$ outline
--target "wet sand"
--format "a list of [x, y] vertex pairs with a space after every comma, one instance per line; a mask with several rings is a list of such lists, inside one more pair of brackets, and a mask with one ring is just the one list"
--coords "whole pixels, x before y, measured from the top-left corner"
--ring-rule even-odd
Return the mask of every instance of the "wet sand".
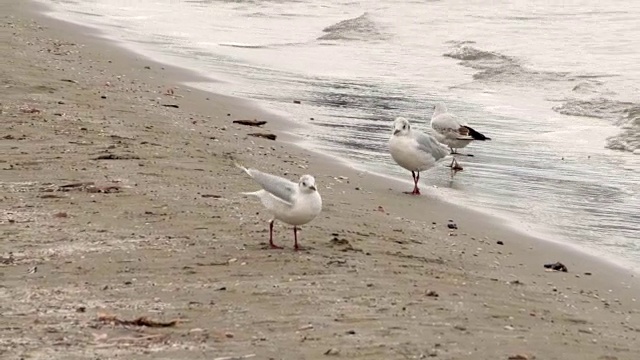
[[[11, 0], [0, 3], [0, 48], [0, 119], [0, 359], [182, 359], [316, 359], [327, 358], [364, 359], [637, 359], [640, 352], [640, 284], [635, 274], [557, 244], [542, 241], [503, 226], [498, 220], [437, 200], [433, 189], [422, 183], [423, 197], [402, 194], [412, 185], [355, 171], [324, 156], [300, 150], [284, 132], [290, 124], [243, 101], [184, 87], [179, 82], [204, 80], [187, 71], [166, 66], [120, 49], [91, 30], [40, 16], [30, 2]], [[296, 179], [305, 172], [315, 175], [324, 203], [324, 213], [300, 231], [301, 252], [294, 252], [292, 228], [276, 224], [276, 241], [284, 250], [266, 250], [269, 216], [257, 201], [238, 194], [258, 187], [233, 165], [234, 161]], [[164, 328], [117, 324], [110, 316], [129, 321], [142, 316], [158, 322], [179, 321]], [[269, 122], [259, 129], [231, 123], [238, 119], [257, 119]], [[559, 260], [570, 272], [547, 272], [541, 265]], [[275, 141], [247, 136], [256, 131], [279, 135]], [[451, 219], [458, 229], [447, 227]]]

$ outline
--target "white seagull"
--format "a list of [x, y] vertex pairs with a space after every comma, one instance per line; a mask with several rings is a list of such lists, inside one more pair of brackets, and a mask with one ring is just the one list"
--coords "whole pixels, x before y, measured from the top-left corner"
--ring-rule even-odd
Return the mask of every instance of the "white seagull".
[[434, 112], [431, 119], [431, 126], [435, 132], [436, 138], [439, 142], [449, 147], [452, 154], [458, 154], [457, 149], [463, 148], [473, 141], [476, 140], [480, 141], [491, 140], [491, 138], [487, 137], [459, 120], [455, 115], [447, 112], [446, 106], [442, 103], [437, 103], [434, 107]]
[[269, 242], [270, 247], [276, 249], [282, 249], [282, 247], [275, 245], [273, 241], [273, 224], [275, 219], [279, 220], [294, 226], [294, 250], [299, 250], [297, 235], [298, 226], [303, 225], [311, 221], [321, 212], [322, 206], [321, 196], [317, 190], [314, 177], [310, 175], [305, 175], [301, 176], [298, 183], [292, 182], [284, 178], [273, 175], [254, 169], [248, 169], [238, 164], [235, 165], [242, 169], [260, 185], [263, 189], [253, 192], [244, 192], [243, 195], [252, 195], [258, 197], [267, 210], [272, 214], [269, 224], [270, 235]]
[[[393, 126], [393, 133], [389, 140], [389, 147], [391, 155], [395, 162], [402, 167], [412, 172], [414, 183], [414, 188], [411, 195], [420, 195], [420, 191], [418, 187], [420, 172], [433, 167], [439, 161], [448, 155], [448, 150], [438, 142], [435, 138], [428, 134], [417, 131], [415, 132], [411, 130], [411, 126], [408, 120], [402, 117], [395, 118]], [[453, 171], [463, 170], [456, 164], [456, 168], [452, 167]]]

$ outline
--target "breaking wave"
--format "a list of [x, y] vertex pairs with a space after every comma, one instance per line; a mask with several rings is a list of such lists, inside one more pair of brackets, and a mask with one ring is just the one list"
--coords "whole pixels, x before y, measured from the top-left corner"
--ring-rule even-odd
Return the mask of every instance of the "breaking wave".
[[[477, 49], [471, 46], [463, 45], [449, 53], [444, 54], [443, 56], [465, 61], [470, 61], [469, 64], [463, 64], [473, 67], [475, 64], [470, 62], [473, 61], [478, 60], [490, 61], [497, 64], [514, 63], [515, 61], [513, 58], [494, 52]], [[487, 66], [486, 64], [481, 66]]]
[[[608, 77], [612, 75], [574, 75], [564, 72], [536, 71], [523, 66], [517, 58], [490, 51], [482, 50], [471, 46], [472, 42], [461, 42], [453, 44], [456, 48], [442, 56], [460, 60], [460, 65], [479, 70], [473, 77], [475, 81], [488, 82], [497, 82], [525, 86], [530, 86], [532, 82], [569, 81], [577, 81], [572, 90], [573, 94], [604, 95], [616, 95], [613, 91], [607, 89], [604, 83], [596, 78]], [[586, 100], [574, 99], [566, 101], [560, 105], [553, 107], [554, 111], [564, 115], [590, 117], [610, 120], [614, 124], [619, 126], [623, 129], [618, 135], [608, 138], [605, 146], [609, 149], [627, 151], [640, 154], [640, 105], [629, 102], [616, 101], [601, 97]]]
[[615, 120], [617, 119], [634, 104], [629, 102], [623, 102], [602, 98], [595, 98], [588, 100], [570, 100], [560, 105], [553, 107], [553, 110], [561, 114], [575, 116], [580, 116], [597, 118]]
[[613, 150], [620, 150], [633, 152], [635, 154], [640, 154], [640, 105], [636, 105], [626, 110], [624, 114], [616, 123], [622, 127], [622, 132], [619, 134], [611, 137], [607, 139], [606, 147]]
[[382, 31], [379, 25], [370, 18], [369, 14], [365, 12], [361, 15], [355, 18], [344, 20], [323, 29], [326, 34], [323, 35], [317, 38], [317, 40], [357, 40], [361, 41], [374, 40], [383, 40], [388, 38], [389, 36]]
[[622, 127], [622, 132], [607, 139], [606, 148], [614, 150], [619, 150], [640, 153], [640, 105], [629, 102], [625, 102], [601, 98], [596, 98], [588, 100], [570, 100], [560, 105], [553, 107], [553, 110], [563, 115], [590, 117], [610, 120], [616, 125]]
[[459, 60], [461, 60], [460, 65], [479, 70], [479, 72], [473, 75], [474, 80], [489, 82], [503, 82], [528, 84], [532, 81], [558, 81], [567, 79], [568, 73], [562, 72], [538, 71], [527, 68], [521, 65], [519, 59], [495, 52], [482, 50], [465, 44], [470, 42], [460, 42], [452, 52], [443, 54], [443, 56]]

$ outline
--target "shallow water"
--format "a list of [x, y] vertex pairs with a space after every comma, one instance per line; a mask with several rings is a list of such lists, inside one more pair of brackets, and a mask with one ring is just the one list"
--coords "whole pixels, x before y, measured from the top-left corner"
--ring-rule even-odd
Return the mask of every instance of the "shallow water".
[[534, 2], [526, 1], [407, 1], [399, 4], [390, 0], [373, 2], [290, 0], [256, 1], [174, 0], [87, 0], [67, 1], [41, 0], [54, 7], [52, 15], [65, 20], [96, 26], [128, 47], [159, 60], [195, 70], [221, 81], [196, 85], [216, 92], [259, 100], [262, 105], [307, 125], [297, 130], [308, 146], [346, 158], [364, 169], [410, 180], [410, 174], [394, 165], [386, 152], [391, 123], [396, 116], [404, 116], [426, 132], [434, 101], [445, 101], [450, 111], [467, 120], [473, 127], [494, 139], [490, 142], [473, 144], [463, 151], [476, 156], [460, 159], [465, 169], [451, 184], [447, 168], [435, 168], [422, 175], [424, 185], [438, 185], [440, 194], [452, 201], [483, 209], [512, 220], [522, 228], [547, 231], [555, 241], [571, 242], [640, 269], [640, 156], [632, 153], [640, 148], [640, 55], [636, 42], [640, 35], [640, 3], [617, 1]]

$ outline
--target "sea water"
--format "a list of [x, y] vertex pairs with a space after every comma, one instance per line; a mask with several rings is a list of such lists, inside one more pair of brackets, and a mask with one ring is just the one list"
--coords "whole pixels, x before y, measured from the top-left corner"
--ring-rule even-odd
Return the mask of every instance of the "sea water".
[[54, 17], [99, 28], [112, 39], [153, 59], [194, 70], [217, 81], [192, 85], [219, 93], [257, 100], [258, 104], [304, 125], [295, 130], [306, 146], [346, 159], [362, 169], [409, 181], [410, 173], [394, 165], [386, 149], [393, 119], [401, 115], [413, 122], [414, 128], [427, 132], [434, 102], [444, 101], [452, 112], [494, 140], [472, 144], [462, 151], [475, 156], [459, 158], [464, 170], [451, 181], [445, 164], [422, 174], [423, 186], [434, 185], [441, 197], [509, 219], [523, 230], [544, 231], [549, 239], [570, 243], [630, 267], [640, 268], [640, 49], [640, 2], [587, 0], [579, 1], [485, 1], [453, 0], [449, 1], [175, 0], [43, 0]]

